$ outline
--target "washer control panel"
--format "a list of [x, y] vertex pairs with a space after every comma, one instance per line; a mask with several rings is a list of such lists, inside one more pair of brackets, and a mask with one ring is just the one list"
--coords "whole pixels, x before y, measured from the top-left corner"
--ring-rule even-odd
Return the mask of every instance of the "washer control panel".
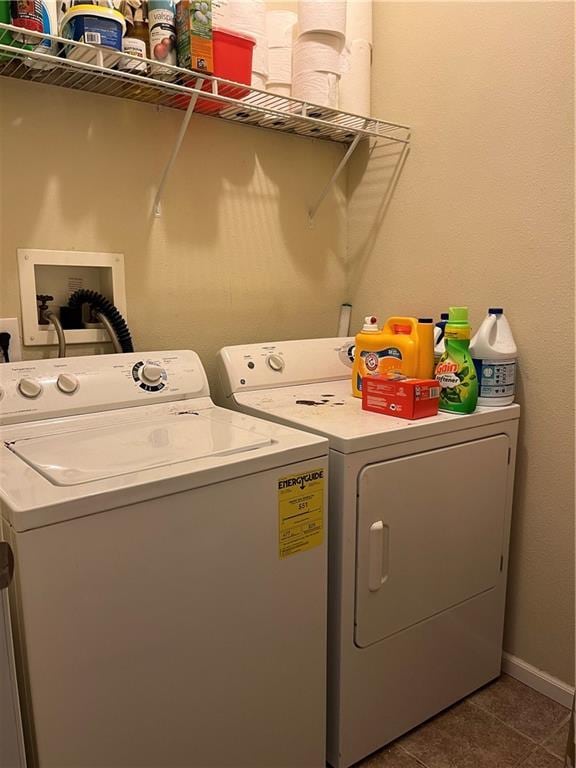
[[225, 347], [219, 352], [218, 361], [221, 379], [224, 385], [226, 396], [242, 391], [291, 386], [315, 382], [341, 379], [351, 376], [351, 368], [353, 364], [354, 338], [338, 338], [312, 339]]
[[209, 388], [203, 367], [196, 353], [189, 351], [116, 354], [26, 361], [0, 365], [0, 425], [78, 414], [188, 398], [209, 396]]

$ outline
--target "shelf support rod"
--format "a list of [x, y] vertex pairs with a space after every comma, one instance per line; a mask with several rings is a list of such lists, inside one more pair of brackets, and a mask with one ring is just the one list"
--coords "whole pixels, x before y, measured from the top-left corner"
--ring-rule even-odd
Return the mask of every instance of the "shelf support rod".
[[322, 191], [316, 203], [309, 210], [309, 223], [312, 224], [319, 208], [328, 194], [331, 188], [346, 165], [363, 135], [357, 134], [329, 180]]
[[[153, 212], [155, 217], [159, 217], [161, 214], [160, 204], [165, 185], [168, 177], [177, 157], [189, 125], [190, 120], [195, 108], [199, 93], [197, 92], [192, 95], [184, 117], [175, 143], [173, 147], [172, 152], [164, 168], [155, 197], [153, 205]], [[205, 79], [198, 78], [194, 86], [197, 91], [201, 90]]]

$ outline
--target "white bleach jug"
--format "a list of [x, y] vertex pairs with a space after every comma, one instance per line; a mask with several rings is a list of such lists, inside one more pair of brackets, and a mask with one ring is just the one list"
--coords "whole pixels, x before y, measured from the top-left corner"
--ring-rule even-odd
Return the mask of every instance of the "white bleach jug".
[[509, 405], [514, 402], [515, 396], [517, 357], [517, 349], [508, 320], [504, 315], [502, 308], [490, 308], [486, 317], [470, 343], [470, 352], [475, 364], [479, 386], [478, 405], [491, 407]]

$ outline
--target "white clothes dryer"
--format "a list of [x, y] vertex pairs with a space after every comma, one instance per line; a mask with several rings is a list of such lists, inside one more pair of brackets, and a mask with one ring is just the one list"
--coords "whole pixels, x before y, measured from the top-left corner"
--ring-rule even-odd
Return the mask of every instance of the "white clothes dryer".
[[0, 501], [3, 538], [13, 550], [16, 568], [10, 591], [29, 765], [45, 768], [112, 767], [261, 768], [321, 768], [325, 763], [326, 550], [323, 528], [328, 444], [326, 439], [213, 406], [201, 361], [193, 351], [95, 356], [22, 362], [0, 366]]
[[8, 544], [0, 540], [0, 768], [25, 768], [26, 764], [19, 698], [17, 684], [12, 630], [9, 611], [8, 589], [13, 577], [13, 556]]
[[225, 347], [219, 354], [219, 366], [227, 402], [236, 410], [326, 437], [330, 440], [328, 699], [328, 763], [338, 768], [345, 768], [394, 739], [500, 674], [510, 528], [519, 406], [480, 409], [468, 416], [445, 414], [412, 422], [361, 410], [361, 401], [350, 394], [354, 339], [331, 338]]

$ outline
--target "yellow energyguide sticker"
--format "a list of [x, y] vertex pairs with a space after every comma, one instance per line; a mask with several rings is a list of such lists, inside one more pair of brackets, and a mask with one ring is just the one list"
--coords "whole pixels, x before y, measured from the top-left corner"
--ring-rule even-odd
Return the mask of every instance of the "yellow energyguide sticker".
[[321, 545], [323, 541], [324, 515], [324, 488], [326, 469], [319, 468], [280, 478], [278, 482], [279, 528], [279, 557], [283, 558], [308, 550]]

